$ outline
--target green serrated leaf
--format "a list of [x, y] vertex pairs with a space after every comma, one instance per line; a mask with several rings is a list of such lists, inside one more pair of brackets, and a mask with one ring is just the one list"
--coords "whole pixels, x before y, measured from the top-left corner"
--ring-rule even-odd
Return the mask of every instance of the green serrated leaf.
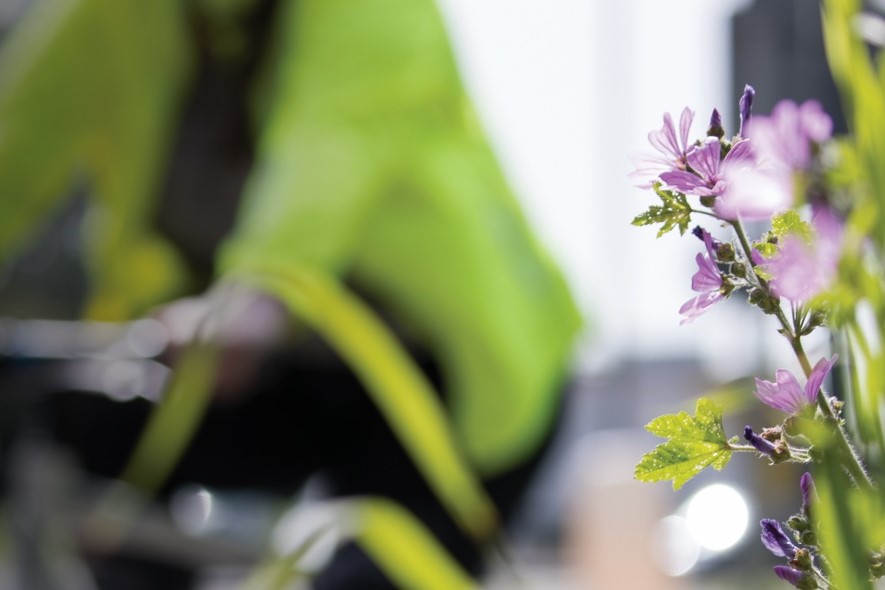
[[722, 409], [720, 405], [706, 398], [702, 398], [697, 401], [695, 416], [692, 416], [685, 412], [661, 416], [653, 420], [646, 426], [646, 430], [655, 435], [663, 438], [697, 440], [705, 442], [726, 442], [722, 421]]
[[777, 250], [776, 245], [767, 241], [754, 242], [753, 247], [765, 258], [769, 258], [775, 254]]
[[631, 224], [638, 226], [643, 226], [657, 224], [662, 224], [656, 237], [660, 237], [678, 227], [681, 236], [687, 231], [690, 223], [691, 208], [685, 196], [680, 193], [662, 189], [660, 183], [655, 183], [654, 190], [662, 202], [663, 206], [653, 205], [647, 211], [635, 217]]
[[726, 438], [722, 424], [722, 407], [710, 400], [701, 398], [697, 403], [694, 417], [685, 412], [661, 416], [651, 421], [646, 427], [649, 432], [658, 436], [669, 439], [644, 456], [636, 467], [634, 474], [638, 480], [648, 482], [672, 480], [674, 489], [680, 489], [687, 481], [709, 466], [721, 471], [731, 458], [732, 451]]
[[772, 218], [772, 231], [776, 237], [782, 237], [789, 234], [798, 236], [806, 241], [810, 241], [812, 237], [812, 231], [810, 225], [801, 219], [798, 213], [794, 210], [789, 210], [781, 214], [777, 215]]
[[673, 490], [678, 490], [688, 481], [707, 467], [711, 466], [718, 470], [723, 469], [730, 459], [732, 452], [727, 444], [708, 443], [697, 441], [671, 440], [661, 444], [651, 452], [645, 455], [636, 467], [634, 474], [638, 480], [646, 482], [654, 482], [668, 480], [673, 480]]

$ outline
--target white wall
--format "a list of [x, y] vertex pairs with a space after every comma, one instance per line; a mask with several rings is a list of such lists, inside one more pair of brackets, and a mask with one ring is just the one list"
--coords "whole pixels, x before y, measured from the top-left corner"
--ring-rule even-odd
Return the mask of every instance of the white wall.
[[[757, 342], [759, 327], [771, 328], [766, 319], [735, 301], [719, 305], [691, 325], [679, 327], [678, 307], [693, 295], [689, 279], [695, 271], [694, 255], [702, 246], [694, 237], [679, 238], [674, 234], [657, 240], [653, 228], [633, 228], [629, 221], [653, 202], [654, 196], [631, 186], [629, 154], [648, 150], [647, 131], [659, 128], [664, 110], [677, 115], [687, 105], [697, 112], [692, 136], [704, 133], [713, 106], [719, 107], [725, 121], [731, 120], [739, 97], [730, 95], [730, 31], [728, 18], [749, 0], [547, 0], [441, 0], [464, 76], [503, 163], [535, 227], [566, 272], [592, 327], [582, 357], [587, 368], [599, 367], [627, 356], [661, 358], [696, 355], [721, 377], [742, 376], [770, 345], [767, 337]], [[762, 346], [756, 355], [736, 354], [749, 343]]]

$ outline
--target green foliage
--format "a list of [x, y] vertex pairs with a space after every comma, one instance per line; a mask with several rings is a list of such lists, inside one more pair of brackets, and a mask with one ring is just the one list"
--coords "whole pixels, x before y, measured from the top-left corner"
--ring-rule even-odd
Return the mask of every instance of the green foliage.
[[681, 236], [688, 230], [692, 210], [685, 195], [681, 193], [662, 189], [660, 183], [654, 183], [654, 190], [663, 203], [662, 205], [652, 205], [646, 212], [636, 216], [632, 222], [633, 226], [645, 226], [661, 223], [662, 227], [658, 231], [657, 237], [661, 237], [678, 227]]
[[815, 531], [831, 569], [833, 587], [842, 590], [867, 590], [873, 588], [869, 571], [871, 550], [880, 548], [885, 540], [885, 522], [882, 503], [881, 492], [873, 488], [856, 488], [845, 483], [845, 475], [840, 465], [833, 461], [821, 462], [822, 470], [815, 479], [819, 500], [813, 506], [816, 524]]
[[673, 490], [681, 488], [684, 484], [704, 469], [711, 466], [717, 470], [722, 470], [731, 458], [732, 450], [725, 436], [722, 421], [722, 408], [714, 402], [703, 398], [697, 401], [695, 417], [685, 412], [661, 416], [651, 421], [645, 429], [657, 436], [668, 439], [642, 458], [635, 470], [635, 477], [641, 481], [653, 482], [673, 479]]
[[779, 238], [789, 235], [794, 235], [799, 237], [809, 243], [812, 238], [812, 230], [809, 224], [801, 219], [798, 212], [791, 209], [781, 214], [775, 215], [772, 219], [772, 231], [773, 235]]

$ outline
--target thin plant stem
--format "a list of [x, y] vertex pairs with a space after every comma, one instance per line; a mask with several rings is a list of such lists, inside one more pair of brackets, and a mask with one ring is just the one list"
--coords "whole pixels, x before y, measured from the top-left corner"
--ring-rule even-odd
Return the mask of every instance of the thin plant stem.
[[[851, 476], [859, 486], [873, 487], [873, 483], [863, 466], [853, 446], [849, 443], [847, 435], [822, 390], [820, 388], [816, 394], [817, 405], [825, 418], [833, 427], [834, 438], [839, 449], [847, 459], [846, 467]], [[812, 366], [803, 348], [798, 326], [791, 324], [781, 309], [778, 309], [775, 314], [782, 326], [781, 332], [787, 339], [806, 377], [810, 376], [812, 372]], [[729, 222], [733, 228], [748, 260], [752, 260], [752, 250], [742, 225], [738, 219]], [[767, 282], [756, 274], [760, 287], [764, 289], [767, 294], [771, 295]], [[794, 319], [798, 321], [798, 314], [793, 312]]]

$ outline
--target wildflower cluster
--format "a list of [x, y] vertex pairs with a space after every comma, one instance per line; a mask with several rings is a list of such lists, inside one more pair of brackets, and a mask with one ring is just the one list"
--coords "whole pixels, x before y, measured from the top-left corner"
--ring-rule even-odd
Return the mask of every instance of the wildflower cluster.
[[[692, 322], [719, 302], [742, 291], [751, 305], [775, 318], [805, 375], [798, 377], [784, 368], [775, 371], [774, 381], [755, 378], [755, 396], [765, 404], [787, 415], [780, 423], [758, 430], [747, 424], [742, 438], [725, 439], [720, 410], [711, 400], [700, 400], [695, 418], [684, 414], [659, 417], [647, 427], [653, 434], [669, 439], [643, 458], [636, 468], [636, 477], [645, 481], [671, 480], [677, 488], [709, 464], [721, 470], [735, 451], [756, 453], [773, 464], [787, 462], [804, 464], [813, 469], [823, 462], [835, 463], [838, 485], [872, 488], [873, 484], [845, 430], [841, 403], [824, 392], [824, 385], [839, 357], [835, 354], [812, 362], [805, 353], [802, 339], [828, 323], [831, 291], [839, 279], [840, 263], [846, 251], [844, 213], [831, 204], [826, 181], [831, 165], [825, 157], [832, 144], [832, 121], [817, 102], [780, 102], [768, 117], [751, 114], [755, 91], [747, 85], [739, 101], [740, 128], [736, 135], [727, 138], [718, 109], [712, 112], [704, 137], [689, 142], [694, 114], [688, 107], [680, 114], [678, 131], [670, 114], [664, 114], [663, 127], [648, 134], [655, 153], [635, 158], [634, 179], [662, 201], [634, 219], [634, 226], [659, 225], [659, 237], [676, 229], [683, 235], [689, 231], [703, 244], [695, 258], [697, 270], [691, 279], [692, 297], [679, 308], [683, 324]], [[811, 514], [815, 487], [808, 472], [801, 478], [802, 510], [788, 520], [785, 527], [793, 533], [792, 540], [777, 520], [762, 520], [762, 543], [775, 555], [787, 560], [773, 569], [778, 577], [798, 588], [836, 588], [827, 559], [817, 542], [816, 523]], [[885, 573], [885, 557], [876, 553], [866, 576], [877, 577], [876, 562]], [[752, 221], [759, 235], [749, 236], [747, 222]], [[693, 225], [699, 220], [708, 221], [707, 226]]]

